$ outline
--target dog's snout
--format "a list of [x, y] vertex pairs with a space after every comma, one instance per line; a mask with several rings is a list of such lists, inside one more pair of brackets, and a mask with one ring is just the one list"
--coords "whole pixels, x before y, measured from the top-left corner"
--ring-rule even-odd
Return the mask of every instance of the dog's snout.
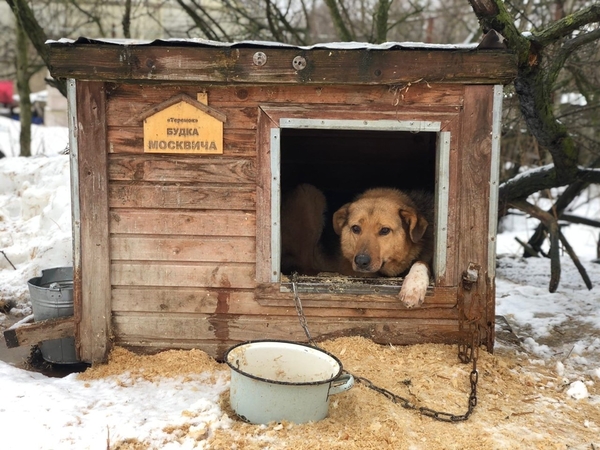
[[361, 269], [365, 269], [368, 268], [371, 262], [371, 257], [367, 254], [359, 254], [355, 256], [354, 261], [357, 267]]

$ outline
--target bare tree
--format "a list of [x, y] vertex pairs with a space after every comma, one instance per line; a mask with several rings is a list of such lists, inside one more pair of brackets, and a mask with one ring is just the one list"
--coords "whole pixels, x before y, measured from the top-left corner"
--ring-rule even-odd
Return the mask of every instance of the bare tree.
[[[559, 83], [568, 82], [568, 77], [563, 76], [567, 62], [585, 47], [596, 44], [600, 38], [600, 5], [593, 4], [566, 16], [561, 2], [557, 2], [555, 21], [520, 10], [509, 11], [504, 2], [497, 0], [469, 0], [484, 31], [492, 29], [506, 37], [509, 46], [518, 56], [518, 73], [514, 86], [519, 102], [520, 110], [530, 132], [539, 146], [549, 153], [553, 163], [515, 176], [503, 184], [500, 189], [500, 198], [505, 205], [517, 208], [541, 220], [535, 244], [539, 247], [540, 236], [547, 231], [550, 242], [551, 276], [549, 289], [552, 293], [558, 286], [560, 275], [559, 242], [561, 242], [579, 269], [589, 289], [592, 285], [578, 259], [560, 232], [558, 220], [565, 208], [579, 191], [589, 183], [600, 183], [600, 171], [580, 167], [581, 147], [571, 131], [557, 116], [557, 108], [553, 96]], [[566, 184], [569, 188], [550, 211], [545, 211], [527, 201], [530, 194]], [[519, 15], [522, 23], [528, 23], [532, 31], [525, 33], [518, 29], [515, 15]], [[527, 251], [537, 252], [536, 247], [529, 247]]]

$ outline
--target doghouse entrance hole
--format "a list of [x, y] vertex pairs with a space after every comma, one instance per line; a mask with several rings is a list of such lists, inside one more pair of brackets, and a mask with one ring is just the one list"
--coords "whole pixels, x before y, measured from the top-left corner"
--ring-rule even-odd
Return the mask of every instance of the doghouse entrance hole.
[[424, 189], [433, 191], [435, 184], [436, 133], [418, 133], [387, 131], [344, 130], [281, 129], [281, 189], [283, 193], [302, 183], [313, 184], [327, 194], [342, 197], [344, 201], [371, 187], [394, 187], [400, 189]]
[[[282, 127], [279, 131], [278, 147], [271, 165], [278, 164], [279, 184], [274, 187], [276, 208], [280, 208], [281, 197], [300, 184], [307, 183], [313, 185], [325, 193], [328, 204], [325, 234], [334, 233], [331, 224], [331, 216], [337, 209], [363, 191], [373, 187], [390, 187], [406, 190], [420, 189], [435, 192], [437, 204], [445, 204], [439, 200], [447, 193], [446, 167], [450, 133], [430, 131], [397, 130], [367, 129], [333, 129]], [[277, 238], [273, 244], [280, 246], [274, 248], [273, 273], [277, 277], [272, 281], [279, 281], [282, 268], [280, 243]], [[433, 260], [441, 258], [438, 251], [443, 245], [436, 231], [445, 214], [436, 206], [434, 230], [436, 237], [436, 253]], [[441, 223], [443, 231], [441, 237], [444, 241], [445, 223]], [[278, 221], [274, 219], [274, 226], [278, 226]]]

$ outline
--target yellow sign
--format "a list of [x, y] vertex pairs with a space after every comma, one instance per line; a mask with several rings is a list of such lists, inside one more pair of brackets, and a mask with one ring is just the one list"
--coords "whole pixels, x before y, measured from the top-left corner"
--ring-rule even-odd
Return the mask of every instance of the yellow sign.
[[183, 153], [206, 154], [223, 154], [223, 122], [225, 122], [225, 116], [216, 110], [186, 95], [179, 95], [149, 110], [140, 117], [144, 120], [144, 152], [153, 153]]

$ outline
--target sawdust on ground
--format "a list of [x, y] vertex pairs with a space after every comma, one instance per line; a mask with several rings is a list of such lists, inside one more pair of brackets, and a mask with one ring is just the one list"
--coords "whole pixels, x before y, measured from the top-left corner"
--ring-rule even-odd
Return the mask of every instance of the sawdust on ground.
[[84, 381], [93, 380], [128, 373], [132, 379], [141, 379], [149, 381], [154, 381], [160, 378], [184, 377], [201, 373], [212, 373], [216, 375], [221, 371], [228, 370], [227, 366], [216, 361], [203, 351], [194, 349], [188, 351], [170, 350], [152, 355], [138, 355], [120, 347], [114, 347], [109, 355], [108, 363], [95, 365], [78, 375], [78, 378]]
[[[228, 391], [222, 395], [221, 408], [235, 423], [230, 429], [220, 429], [211, 435], [203, 434], [197, 437], [206, 444], [203, 448], [248, 450], [269, 449], [311, 450], [316, 449], [412, 449], [447, 449], [476, 450], [529, 448], [534, 449], [598, 449], [600, 444], [600, 404], [592, 400], [600, 395], [597, 385], [587, 380], [590, 398], [579, 400], [570, 399], [565, 393], [568, 387], [550, 365], [532, 361], [524, 354], [514, 349], [500, 349], [493, 355], [481, 350], [478, 363], [479, 380], [477, 394], [479, 403], [469, 421], [454, 423], [438, 422], [415, 411], [406, 409], [361, 384], [357, 384], [350, 390], [331, 397], [328, 417], [320, 422], [297, 425], [285, 422], [266, 425], [251, 425], [238, 420], [228, 404]], [[321, 347], [340, 358], [346, 370], [355, 375], [369, 379], [376, 385], [396, 393], [414, 404], [458, 415], [464, 414], [468, 404], [471, 365], [458, 362], [456, 346], [433, 344], [406, 346], [381, 346], [359, 336], [323, 342]], [[111, 354], [108, 364], [92, 368], [79, 376], [84, 380], [129, 372], [145, 379], [178, 376], [205, 371], [217, 373], [228, 369], [226, 365], [218, 363], [201, 351], [169, 351], [151, 356], [138, 356], [118, 347]], [[129, 441], [111, 444], [112, 450], [149, 449], [143, 442]]]

